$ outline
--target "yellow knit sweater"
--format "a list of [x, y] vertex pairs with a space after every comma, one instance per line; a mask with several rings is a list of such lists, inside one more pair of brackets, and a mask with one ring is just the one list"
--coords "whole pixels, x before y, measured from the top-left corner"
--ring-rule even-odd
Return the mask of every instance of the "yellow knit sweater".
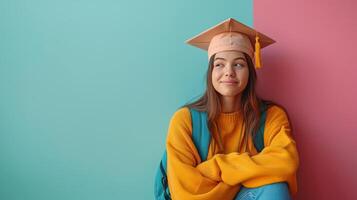
[[289, 186], [290, 194], [295, 195], [297, 191], [297, 185], [296, 174], [299, 164], [299, 157], [295, 142], [292, 136], [289, 122], [286, 114], [283, 109], [277, 106], [272, 106], [267, 111], [264, 136], [264, 143], [265, 147], [259, 154], [255, 148], [251, 136], [246, 144], [243, 141], [242, 133], [243, 128], [242, 121], [243, 123], [242, 113], [238, 112], [220, 114], [217, 122], [223, 142], [224, 149], [224, 153], [218, 154], [218, 144], [211, 140], [208, 154], [207, 161], [202, 162], [192, 140], [192, 129], [190, 112], [187, 107], [178, 109], [173, 115], [170, 121], [166, 145], [167, 151], [167, 170], [168, 182], [172, 199], [177, 200], [232, 200], [239, 191], [241, 185], [248, 187], [256, 187], [272, 183], [286, 181]]

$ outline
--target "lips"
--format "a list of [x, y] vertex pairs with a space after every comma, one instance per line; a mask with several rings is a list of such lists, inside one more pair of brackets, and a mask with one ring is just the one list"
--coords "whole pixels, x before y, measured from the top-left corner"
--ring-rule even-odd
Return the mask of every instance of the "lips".
[[239, 82], [231, 80], [229, 81], [222, 81], [222, 83], [226, 83], [235, 84]]

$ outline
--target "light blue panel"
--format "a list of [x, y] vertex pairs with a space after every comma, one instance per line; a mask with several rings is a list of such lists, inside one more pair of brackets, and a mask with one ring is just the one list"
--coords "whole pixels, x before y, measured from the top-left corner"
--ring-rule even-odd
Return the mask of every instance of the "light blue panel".
[[252, 0], [202, 1], [194, 1], [182, 0], [178, 1], [158, 0], [147, 1], [89, 0], [63, 0], [59, 1], [43, 0], [1, 0], [0, 5], [0, 199], [9, 200], [44, 200], [153, 199], [153, 180], [164, 146], [169, 120], [175, 110], [184, 103], [202, 94], [204, 87], [207, 64], [207, 52], [184, 44], [184, 41], [211, 26], [229, 17], [233, 17], [246, 23], [252, 25]]

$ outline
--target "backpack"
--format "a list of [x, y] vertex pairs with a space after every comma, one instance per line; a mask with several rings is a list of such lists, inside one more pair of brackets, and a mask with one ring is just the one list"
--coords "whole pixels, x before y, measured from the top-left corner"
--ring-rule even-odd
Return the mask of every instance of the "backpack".
[[[211, 136], [207, 124], [207, 112], [201, 112], [195, 109], [190, 108], [190, 112], [192, 121], [192, 139], [197, 149], [202, 161], [206, 161], [208, 153]], [[166, 175], [167, 169], [167, 154], [166, 150], [165, 150], [156, 173], [154, 185], [155, 200], [171, 200], [171, 197], [168, 185], [167, 174]], [[267, 105], [263, 101], [260, 108], [261, 114], [261, 118], [258, 131], [253, 139], [254, 145], [257, 151], [261, 152], [264, 147], [264, 131], [266, 116]]]

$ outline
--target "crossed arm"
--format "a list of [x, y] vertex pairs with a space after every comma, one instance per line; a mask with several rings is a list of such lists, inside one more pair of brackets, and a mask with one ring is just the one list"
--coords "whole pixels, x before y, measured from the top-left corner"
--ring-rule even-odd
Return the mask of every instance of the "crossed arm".
[[241, 184], [247, 187], [256, 187], [277, 182], [287, 181], [294, 192], [296, 185], [295, 174], [299, 164], [299, 160], [295, 142], [291, 136], [289, 123], [286, 114], [279, 108], [275, 108], [270, 113], [265, 131], [265, 147], [259, 154], [252, 156], [247, 152], [240, 154], [237, 151], [229, 154], [217, 154], [208, 160], [203, 162], [199, 163], [200, 158], [191, 138], [190, 114], [188, 108], [183, 108], [175, 113], [170, 122], [167, 142], [168, 164], [168, 178], [171, 195], [173, 199], [209, 199], [234, 197], [239, 185]]

